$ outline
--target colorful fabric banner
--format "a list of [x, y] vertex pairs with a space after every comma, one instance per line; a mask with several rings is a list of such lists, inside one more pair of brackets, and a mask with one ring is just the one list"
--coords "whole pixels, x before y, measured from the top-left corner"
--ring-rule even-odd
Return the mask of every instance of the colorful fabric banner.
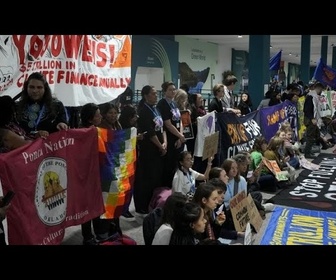
[[10, 245], [57, 245], [62, 242], [65, 228], [80, 224], [99, 216], [104, 213], [104, 206], [99, 175], [98, 140], [98, 133], [95, 127], [88, 128], [63, 130], [52, 134], [45, 140], [40, 138], [31, 143], [10, 152], [0, 155], [0, 177], [4, 194], [9, 190], [13, 190], [16, 194], [7, 213], [8, 241]]
[[325, 64], [321, 57], [315, 69], [315, 71], [313, 77], [316, 80], [320, 82], [325, 85], [327, 85], [333, 88], [333, 89], [336, 88], [336, 70], [332, 68]]
[[267, 227], [261, 240], [260, 245], [336, 245], [336, 213], [332, 212], [316, 211], [292, 208], [285, 208], [276, 206], [273, 212]]
[[128, 206], [131, 200], [136, 166], [136, 151], [137, 129], [133, 127], [128, 129], [121, 130], [117, 130], [98, 128], [100, 142], [99, 143], [99, 158], [101, 182], [105, 208], [105, 213], [100, 217], [109, 219], [119, 217]]
[[44, 75], [51, 88], [54, 95], [66, 106], [81, 106], [89, 102], [100, 104], [113, 100], [126, 89], [131, 79], [131, 57], [132, 39], [131, 35], [0, 35], [0, 95], [7, 95], [14, 97], [21, 92], [24, 82], [31, 73], [40, 72]]

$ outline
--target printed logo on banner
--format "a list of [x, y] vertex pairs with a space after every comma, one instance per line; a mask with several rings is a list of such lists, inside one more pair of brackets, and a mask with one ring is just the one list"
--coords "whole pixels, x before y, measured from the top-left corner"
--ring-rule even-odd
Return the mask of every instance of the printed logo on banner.
[[58, 158], [47, 158], [42, 161], [38, 169], [37, 182], [35, 196], [35, 203], [40, 220], [45, 224], [50, 226], [59, 224], [66, 218], [67, 177], [66, 166], [66, 161], [62, 159]]
[[220, 155], [221, 153], [221, 162], [225, 159], [234, 156], [237, 152], [244, 151], [249, 151], [253, 147], [256, 137], [261, 136], [261, 128], [255, 118], [257, 118], [258, 113], [257, 111], [244, 116], [238, 117], [237, 115], [230, 113], [217, 113], [217, 119], [218, 127], [220, 132], [221, 146]]

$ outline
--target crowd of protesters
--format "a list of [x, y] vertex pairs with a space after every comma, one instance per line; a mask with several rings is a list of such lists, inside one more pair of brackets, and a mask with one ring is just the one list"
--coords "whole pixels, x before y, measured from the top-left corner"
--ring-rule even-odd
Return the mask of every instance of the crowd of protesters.
[[[292, 140], [292, 130], [284, 125], [268, 143], [263, 136], [256, 138], [253, 147], [249, 152], [239, 152], [234, 157], [226, 159], [218, 166], [213, 166], [212, 157], [203, 160], [194, 156], [195, 140], [197, 133], [197, 119], [211, 112], [228, 112], [241, 117], [261, 108], [277, 105], [287, 99], [295, 104], [300, 96], [306, 96], [304, 108], [304, 120], [306, 131], [304, 157], [314, 158], [310, 148], [320, 140], [320, 129], [323, 124], [318, 109], [318, 97], [325, 87], [320, 83], [313, 83], [306, 87], [297, 83], [290, 84], [283, 93], [273, 84], [259, 105], [255, 107], [247, 90], [243, 92], [238, 103], [234, 102], [233, 89], [238, 80], [234, 75], [226, 76], [222, 84], [213, 85], [213, 98], [206, 110], [200, 93], [188, 93], [188, 87], [184, 85], [178, 90], [172, 81], [163, 82], [162, 87], [163, 96], [159, 101], [156, 87], [149, 85], [144, 86], [141, 91], [141, 101], [136, 107], [130, 104], [123, 106], [110, 102], [103, 104], [88, 103], [81, 108], [79, 123], [71, 127], [67, 110], [61, 102], [53, 97], [49, 86], [44, 76], [37, 72], [30, 75], [24, 84], [19, 101], [15, 102], [8, 96], [0, 97], [0, 151], [5, 153], [27, 144], [39, 137], [46, 138], [50, 134], [60, 130], [94, 126], [115, 130], [137, 127], [137, 161], [134, 185], [132, 189], [136, 216], [142, 221], [151, 216], [150, 203], [156, 188], [164, 187], [172, 191], [163, 209], [163, 215], [151, 236], [154, 244], [218, 244], [217, 238], [231, 236], [234, 240], [245, 234], [235, 231], [229, 204], [231, 198], [241, 191], [251, 195], [262, 218], [273, 209], [274, 205], [264, 201], [261, 191], [272, 193], [285, 186], [279, 183], [276, 177], [263, 165], [262, 157], [276, 161], [281, 169], [285, 170], [289, 167], [300, 168], [299, 158], [301, 153], [296, 149]], [[104, 221], [98, 217], [82, 225], [83, 244], [88, 245], [98, 244], [102, 240], [106, 240], [117, 231], [121, 232], [119, 217]], [[194, 136], [191, 140], [185, 138], [181, 112], [189, 113]], [[134, 220], [134, 216], [128, 209], [121, 216], [128, 220]], [[4, 219], [8, 206], [0, 208], [0, 218]], [[179, 194], [180, 203], [167, 203]], [[0, 235], [4, 229], [0, 227]], [[90, 232], [93, 225], [94, 232]]]

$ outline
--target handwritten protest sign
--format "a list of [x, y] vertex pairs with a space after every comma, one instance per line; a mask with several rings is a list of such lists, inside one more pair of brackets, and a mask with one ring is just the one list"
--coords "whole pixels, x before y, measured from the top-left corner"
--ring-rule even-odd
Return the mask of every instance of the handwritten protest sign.
[[244, 190], [233, 197], [230, 201], [230, 208], [232, 215], [236, 231], [245, 231], [248, 223], [250, 222], [253, 226], [257, 233], [259, 231], [263, 221], [260, 215], [250, 194], [246, 197]]
[[219, 133], [218, 131], [204, 138], [204, 144], [202, 160], [204, 160], [216, 154], [218, 150], [218, 145]]

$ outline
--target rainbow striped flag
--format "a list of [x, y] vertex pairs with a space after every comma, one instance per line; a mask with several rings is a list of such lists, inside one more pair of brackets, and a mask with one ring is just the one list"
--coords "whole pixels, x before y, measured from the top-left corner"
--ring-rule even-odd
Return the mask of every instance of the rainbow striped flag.
[[105, 213], [101, 215], [101, 218], [111, 219], [119, 217], [128, 206], [132, 197], [132, 190], [134, 181], [136, 165], [136, 151], [137, 129], [133, 127], [128, 129], [117, 130], [98, 128], [98, 137], [99, 157], [101, 184], [105, 209]]

